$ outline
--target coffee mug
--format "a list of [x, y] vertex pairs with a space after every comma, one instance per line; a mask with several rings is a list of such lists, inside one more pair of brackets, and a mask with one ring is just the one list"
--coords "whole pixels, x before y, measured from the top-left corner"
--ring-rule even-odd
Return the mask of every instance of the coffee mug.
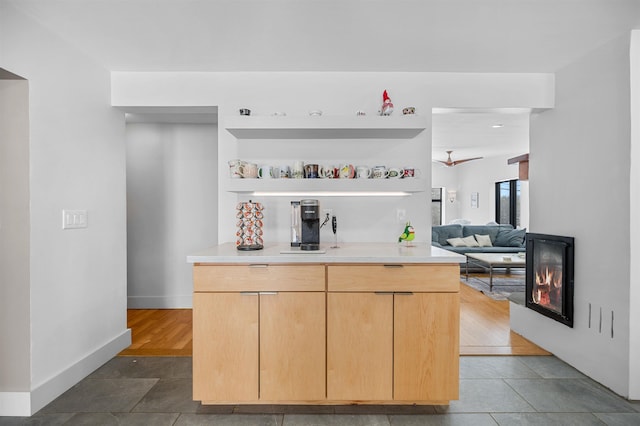
[[319, 168], [318, 164], [308, 164], [304, 166], [305, 172], [305, 178], [312, 179], [314, 179], [319, 177]]
[[282, 178], [290, 178], [291, 176], [291, 171], [289, 166], [287, 165], [281, 165], [279, 168], [279, 177]]
[[228, 161], [230, 176], [232, 178], [242, 178], [242, 174], [240, 172], [240, 166], [242, 165], [242, 161], [238, 159], [234, 159], [236, 160], [232, 160]]
[[355, 176], [355, 169], [353, 165], [349, 164], [342, 164], [340, 168], [339, 177], [345, 179], [353, 179]]
[[[339, 169], [335, 167], [332, 165], [321, 165], [320, 168], [319, 173], [320, 177], [325, 178], [331, 179], [339, 176]], [[338, 172], [337, 176], [336, 172]]]
[[366, 178], [370, 178], [372, 173], [372, 171], [370, 167], [360, 165], [362, 166], [356, 166], [356, 177], [360, 179]]
[[305, 178], [304, 177], [305, 173], [304, 166], [304, 162], [300, 161], [295, 161], [291, 172], [292, 178], [299, 179]]
[[403, 177], [404, 175], [404, 170], [400, 168], [391, 168], [387, 170], [388, 174], [388, 177], [391, 178], [399, 179]]
[[377, 179], [384, 179], [388, 177], [389, 177], [389, 172], [386, 168], [385, 166], [375, 166], [372, 171], [372, 178]]
[[405, 167], [403, 170], [403, 178], [412, 178], [420, 176], [421, 174], [420, 170], [412, 167]]
[[264, 179], [268, 179], [276, 177], [274, 175], [273, 167], [268, 165], [263, 165], [258, 168], [258, 178]]
[[244, 163], [246, 164], [241, 164], [239, 169], [240, 173], [243, 178], [257, 178], [258, 176], [258, 166], [254, 163]]

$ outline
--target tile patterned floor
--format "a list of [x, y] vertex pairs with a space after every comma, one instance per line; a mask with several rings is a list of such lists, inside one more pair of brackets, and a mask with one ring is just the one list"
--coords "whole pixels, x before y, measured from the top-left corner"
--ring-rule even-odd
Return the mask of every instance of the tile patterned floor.
[[565, 426], [608, 425], [613, 426], [640, 425], [640, 402], [631, 402], [621, 398], [553, 356], [505, 357], [472, 356], [461, 357], [460, 370], [461, 380], [460, 399], [446, 406], [407, 407], [403, 406], [203, 406], [191, 400], [191, 357], [116, 357], [30, 418], [0, 417], [0, 426], [27, 425], [131, 425], [176, 426], [221, 425], [323, 426], [340, 425], [373, 426], [458, 425], [561, 425]]

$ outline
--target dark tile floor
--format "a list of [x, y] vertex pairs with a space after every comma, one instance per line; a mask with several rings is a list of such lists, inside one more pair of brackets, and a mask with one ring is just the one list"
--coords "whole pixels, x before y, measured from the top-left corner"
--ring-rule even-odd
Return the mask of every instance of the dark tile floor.
[[382, 426], [445, 425], [564, 425], [568, 426], [603, 425], [640, 425], [640, 402], [626, 401], [554, 357], [497, 357], [473, 356], [460, 358], [460, 400], [451, 402], [450, 406], [311, 406], [203, 406], [191, 400], [191, 358], [141, 357], [116, 357], [30, 418], [0, 417], [0, 426], [17, 425], [151, 425], [157, 426], [220, 425], [319, 425], [378, 425]]

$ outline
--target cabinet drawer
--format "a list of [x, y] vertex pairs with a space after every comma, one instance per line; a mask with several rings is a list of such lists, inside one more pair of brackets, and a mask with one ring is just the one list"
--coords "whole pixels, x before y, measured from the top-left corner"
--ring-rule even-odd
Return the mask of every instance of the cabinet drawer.
[[247, 291], [325, 291], [325, 265], [269, 265], [261, 264], [259, 265], [196, 265], [193, 270], [194, 280], [194, 291], [199, 292], [209, 291], [213, 292], [222, 291], [226, 292]]
[[366, 291], [443, 292], [458, 292], [460, 283], [459, 264], [435, 265], [417, 265], [399, 264], [387, 265], [373, 264], [371, 265], [331, 265], [327, 267], [327, 279], [328, 291], [341, 292]]

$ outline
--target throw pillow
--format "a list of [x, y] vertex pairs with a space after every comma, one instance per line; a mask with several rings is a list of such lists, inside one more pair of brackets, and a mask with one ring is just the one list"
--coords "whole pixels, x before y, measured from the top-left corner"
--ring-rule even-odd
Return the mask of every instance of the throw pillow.
[[526, 229], [514, 229], [506, 231], [501, 230], [498, 235], [494, 243], [494, 246], [509, 247], [524, 247], [524, 240], [526, 233]]
[[511, 234], [514, 229], [511, 225], [500, 225], [496, 237], [493, 242], [493, 246], [500, 247], [505, 247], [509, 246], [509, 241]]
[[465, 246], [465, 244], [462, 238], [458, 237], [454, 238], [447, 239], [447, 241], [451, 246], [456, 247], [461, 247]]
[[468, 225], [463, 228], [463, 233], [462, 237], [479, 234], [480, 235], [489, 235], [493, 245], [499, 230], [501, 228], [497, 226], [473, 225]]
[[492, 243], [491, 240], [490, 235], [484, 235], [476, 234], [475, 237], [480, 247], [492, 247]]
[[463, 237], [462, 239], [464, 246], [471, 247], [478, 247], [479, 245], [474, 236]]
[[520, 247], [524, 246], [524, 241], [526, 233], [526, 229], [516, 229], [512, 231], [511, 232], [509, 236], [509, 246], [514, 247]]

